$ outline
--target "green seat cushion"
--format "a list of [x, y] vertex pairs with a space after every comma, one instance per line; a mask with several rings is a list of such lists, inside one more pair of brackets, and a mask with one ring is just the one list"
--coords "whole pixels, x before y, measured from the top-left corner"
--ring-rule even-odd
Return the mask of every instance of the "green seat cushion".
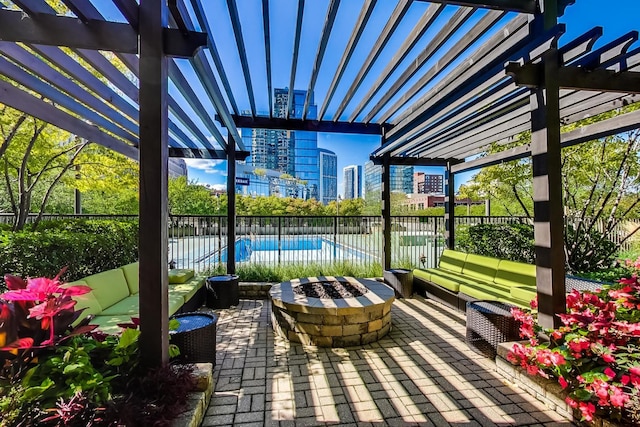
[[189, 280], [194, 277], [194, 270], [186, 269], [170, 269], [169, 272], [169, 284], [180, 284], [185, 283]]
[[453, 292], [458, 292], [460, 285], [460, 280], [458, 277], [454, 276], [443, 270], [431, 269], [430, 274], [431, 272], [430, 282], [440, 286], [449, 290]]
[[517, 306], [521, 308], [526, 308], [530, 309], [529, 305], [519, 300], [511, 298], [499, 298], [497, 301]]
[[121, 268], [123, 272], [129, 288], [130, 294], [135, 294], [139, 293], [139, 262], [128, 264], [122, 267]]
[[125, 315], [138, 317], [139, 313], [139, 295], [133, 295], [126, 298], [103, 310], [102, 314], [107, 315]]
[[103, 309], [107, 308], [124, 299], [130, 295], [130, 291], [122, 269], [118, 268], [89, 276], [83, 279], [93, 290], [95, 296]]
[[97, 315], [91, 322], [92, 325], [96, 325], [99, 327], [96, 329], [106, 334], [115, 335], [121, 333], [122, 329], [118, 324], [132, 323], [131, 316], [123, 315]]
[[197, 284], [189, 282], [190, 283], [178, 284], [171, 284], [169, 287], [169, 295], [178, 295], [182, 296], [185, 302], [189, 301], [197, 292], [199, 289], [197, 286]]
[[498, 266], [498, 270], [494, 281], [497, 283], [509, 286], [536, 286], [536, 267], [535, 265], [518, 262], [503, 260], [501, 260]]
[[413, 272], [413, 277], [416, 278], [416, 277], [421, 279], [425, 281], [430, 281], [431, 275], [429, 271], [421, 269], [415, 269], [411, 272]]
[[462, 273], [466, 276], [472, 277], [487, 282], [493, 282], [498, 269], [499, 259], [490, 257], [473, 254], [468, 254], [463, 266]]
[[467, 257], [466, 253], [446, 249], [442, 252], [438, 266], [447, 270], [454, 272], [461, 273], [464, 266], [465, 261]]
[[537, 296], [537, 291], [535, 287], [514, 286], [510, 288], [510, 293], [511, 297], [524, 302], [527, 304]]
[[[85, 318], [89, 315], [94, 315], [102, 313], [102, 308], [99, 303], [93, 292], [89, 292], [89, 293], [81, 295], [72, 296], [73, 300], [78, 301], [74, 307], [76, 311], [84, 309], [81, 314], [79, 318], [73, 323], [73, 327], [74, 326], [81, 322]], [[61, 285], [65, 288], [71, 286], [77, 285], [81, 285], [88, 286], [86, 282], [81, 280], [79, 281], [73, 282]]]
[[481, 300], [490, 300], [495, 301], [501, 298], [510, 298], [511, 296], [509, 287], [503, 285], [482, 283], [476, 284], [464, 284], [460, 285], [459, 291], [474, 298]]
[[179, 294], [175, 294], [169, 293], [168, 298], [169, 311], [169, 315], [172, 315], [179, 311], [182, 306], [184, 305], [185, 301], [184, 296]]

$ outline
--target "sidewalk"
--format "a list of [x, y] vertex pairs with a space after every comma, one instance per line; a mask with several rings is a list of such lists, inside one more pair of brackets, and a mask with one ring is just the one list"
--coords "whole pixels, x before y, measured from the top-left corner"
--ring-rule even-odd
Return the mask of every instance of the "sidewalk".
[[438, 426], [568, 426], [572, 424], [521, 390], [506, 385], [495, 371], [495, 363], [469, 350], [464, 341], [465, 334], [464, 315], [432, 301], [418, 297], [414, 299], [395, 301], [392, 311], [393, 330], [383, 340], [360, 348], [332, 349], [300, 346], [274, 336], [270, 323], [270, 307], [267, 300], [242, 300], [238, 308], [218, 311], [216, 384], [214, 393], [202, 426], [312, 426], [323, 425], [366, 426], [402, 426], [407, 425]]

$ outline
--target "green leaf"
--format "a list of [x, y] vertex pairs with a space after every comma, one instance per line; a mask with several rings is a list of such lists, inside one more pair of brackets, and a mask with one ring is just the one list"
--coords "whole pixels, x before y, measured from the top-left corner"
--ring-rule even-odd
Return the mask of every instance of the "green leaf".
[[23, 400], [29, 401], [33, 400], [41, 395], [47, 390], [53, 387], [55, 384], [50, 378], [46, 378], [41, 384], [40, 386], [30, 387], [25, 389], [23, 396]]
[[123, 331], [116, 348], [125, 348], [137, 342], [140, 332], [139, 330], [135, 329], [128, 328]]
[[179, 326], [180, 324], [178, 320], [176, 319], [170, 319], [169, 322], [169, 330], [171, 331], [176, 330]]
[[76, 371], [81, 370], [84, 368], [84, 365], [79, 364], [75, 363], [77, 364], [70, 364], [64, 367], [63, 372], [63, 374], [67, 374], [72, 373]]
[[124, 360], [122, 357], [115, 357], [106, 362], [108, 365], [113, 366], [120, 366], [123, 364]]

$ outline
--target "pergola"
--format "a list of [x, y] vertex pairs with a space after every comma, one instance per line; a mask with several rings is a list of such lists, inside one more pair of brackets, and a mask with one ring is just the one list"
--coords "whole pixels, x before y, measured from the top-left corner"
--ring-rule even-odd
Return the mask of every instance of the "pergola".
[[[67, 9], [63, 15], [43, 0], [0, 0], [0, 102], [140, 161], [140, 280], [141, 350], [144, 363], [150, 366], [167, 362], [167, 169], [170, 156], [228, 160], [228, 177], [235, 177], [235, 163], [248, 155], [237, 128], [263, 128], [381, 135], [382, 145], [370, 156], [383, 169], [384, 268], [391, 267], [391, 232], [389, 171], [390, 165], [445, 166], [447, 183], [446, 225], [448, 247], [454, 247], [453, 219], [454, 175], [458, 172], [530, 156], [533, 162], [535, 240], [540, 323], [552, 327], [565, 306], [562, 198], [560, 148], [639, 127], [640, 112], [629, 113], [561, 135], [560, 126], [637, 101], [640, 90], [640, 49], [629, 50], [639, 35], [635, 31], [597, 49], [592, 48], [603, 30], [598, 27], [573, 40], [559, 42], [565, 28], [557, 20], [571, 0], [404, 0], [388, 1], [364, 0], [349, 35], [333, 31], [335, 22], [346, 19], [340, 0], [327, 0], [324, 21], [312, 56], [302, 53], [306, 0], [289, 1], [295, 8], [293, 47], [289, 60], [288, 108], [284, 118], [273, 112], [275, 37], [282, 17], [271, 12], [278, 0], [255, 0], [248, 9], [240, 11], [236, 0], [217, 0], [226, 7], [226, 14], [212, 14], [210, 2], [199, 0], [62, 0]], [[212, 35], [222, 23], [232, 32], [235, 43], [224, 48], [232, 52], [244, 84], [238, 87], [230, 77], [230, 67]], [[300, 119], [292, 116], [291, 103], [302, 58], [310, 57], [307, 94]], [[532, 131], [532, 144], [465, 162], [492, 143], [506, 143], [526, 131]], [[246, 22], [240, 18], [249, 14], [261, 25], [262, 44], [258, 57], [249, 57]], [[310, 116], [311, 95], [322, 78], [330, 82], [320, 99], [317, 117]], [[229, 224], [235, 224], [235, 180], [228, 178]], [[406, 18], [412, 8], [423, 13], [407, 32]], [[235, 272], [234, 244], [228, 245], [228, 272]], [[257, 86], [255, 63], [263, 65], [265, 79]], [[120, 16], [108, 19], [103, 13], [106, 4]], [[235, 227], [228, 227], [228, 242], [235, 241]], [[267, 108], [260, 107], [260, 97], [268, 99]]]

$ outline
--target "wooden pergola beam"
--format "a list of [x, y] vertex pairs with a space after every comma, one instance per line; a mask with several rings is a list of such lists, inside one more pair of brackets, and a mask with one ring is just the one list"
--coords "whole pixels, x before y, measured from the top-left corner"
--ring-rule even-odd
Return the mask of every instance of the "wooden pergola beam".
[[431, 3], [443, 3], [449, 5], [454, 5], [468, 7], [474, 7], [492, 9], [515, 12], [529, 14], [534, 14], [540, 11], [536, 0], [417, 0], [420, 1], [428, 1]]
[[237, 128], [251, 128], [304, 131], [337, 133], [381, 135], [383, 131], [383, 127], [390, 130], [391, 126], [383, 126], [375, 123], [367, 124], [356, 122], [340, 122], [313, 120], [309, 119], [305, 120], [301, 119], [268, 117], [256, 117], [233, 115], [231, 117]]
[[0, 40], [55, 46], [63, 46], [96, 50], [104, 50], [123, 53], [138, 53], [138, 36], [134, 29], [128, 24], [103, 21], [92, 21], [85, 23], [80, 19], [71, 17], [52, 15], [41, 13], [36, 15], [37, 19], [18, 11], [2, 9], [0, 13]]
[[[588, 70], [582, 67], [568, 66], [561, 66], [556, 72], [556, 77], [562, 89], [585, 90], [603, 92], [634, 93], [640, 93], [640, 72], [633, 72], [627, 71], [617, 72], [606, 69], [600, 69]], [[544, 68], [544, 64], [527, 64], [509, 63], [506, 68], [506, 73], [514, 79], [516, 85], [531, 88], [541, 87], [545, 85], [543, 72]]]

